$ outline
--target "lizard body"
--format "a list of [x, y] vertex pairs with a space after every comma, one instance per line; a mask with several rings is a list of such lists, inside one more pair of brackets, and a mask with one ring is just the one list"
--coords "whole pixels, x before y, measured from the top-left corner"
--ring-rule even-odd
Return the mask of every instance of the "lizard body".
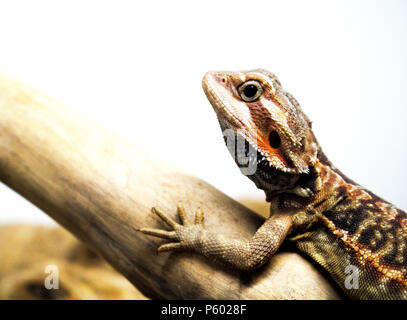
[[[293, 96], [284, 90], [275, 75], [262, 69], [240, 72], [208, 72], [203, 78], [203, 89], [217, 115], [222, 131], [232, 133], [238, 141], [243, 141], [243, 147], [226, 140], [229, 149], [238, 165], [242, 166], [241, 159], [246, 157], [246, 164], [255, 168], [247, 175], [266, 195], [266, 200], [271, 202], [271, 214], [250, 240], [229, 239], [204, 229], [202, 211], [196, 211], [195, 223], [189, 222], [181, 203], [178, 208], [181, 224], [176, 223], [164, 213], [153, 207], [153, 211], [171, 227], [172, 231], [144, 228], [141, 232], [173, 241], [159, 247], [159, 251], [190, 250], [200, 253], [211, 259], [239, 269], [250, 270], [260, 267], [269, 260], [285, 239], [293, 241], [298, 248], [307, 254], [328, 271], [331, 276], [349, 297], [357, 299], [407, 299], [407, 214], [349, 179], [330, 162], [321, 149], [312, 131], [311, 123]], [[351, 271], [356, 272], [356, 282], [349, 283]]]

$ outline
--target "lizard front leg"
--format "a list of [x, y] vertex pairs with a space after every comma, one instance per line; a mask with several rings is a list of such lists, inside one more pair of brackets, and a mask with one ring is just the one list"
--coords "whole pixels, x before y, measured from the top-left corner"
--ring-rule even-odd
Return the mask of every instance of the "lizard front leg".
[[181, 225], [177, 223], [166, 214], [157, 208], [152, 208], [152, 211], [160, 217], [172, 230], [170, 231], [146, 228], [140, 229], [143, 233], [170, 240], [174, 242], [161, 245], [157, 252], [181, 250], [189, 250], [197, 252], [212, 260], [243, 270], [249, 270], [260, 267], [274, 254], [290, 231], [292, 226], [292, 221], [290, 216], [282, 214], [277, 214], [267, 219], [263, 225], [259, 228], [251, 239], [247, 241], [235, 239], [229, 239], [221, 235], [213, 233], [204, 229], [203, 220], [203, 213], [199, 208], [195, 214], [195, 223], [191, 223], [187, 217], [183, 206], [180, 201], [178, 204], [178, 215], [181, 221]]

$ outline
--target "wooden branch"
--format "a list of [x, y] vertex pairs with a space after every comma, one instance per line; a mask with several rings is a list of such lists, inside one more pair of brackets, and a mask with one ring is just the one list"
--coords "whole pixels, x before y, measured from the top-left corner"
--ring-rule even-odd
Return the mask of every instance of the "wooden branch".
[[203, 181], [164, 164], [98, 125], [93, 123], [41, 93], [0, 73], [0, 180], [39, 207], [103, 257], [146, 295], [153, 298], [172, 299], [338, 299], [338, 293], [314, 265], [297, 253], [280, 251], [265, 267], [255, 272], [247, 273], [225, 269], [191, 253], [169, 253], [157, 255], [156, 248], [162, 241], [141, 234], [136, 229], [142, 227], [163, 227], [162, 222], [150, 212], [151, 206], [156, 206], [174, 215], [177, 201], [182, 200], [190, 215], [196, 207], [204, 208], [207, 228], [234, 237], [249, 237], [263, 221], [260, 217]]

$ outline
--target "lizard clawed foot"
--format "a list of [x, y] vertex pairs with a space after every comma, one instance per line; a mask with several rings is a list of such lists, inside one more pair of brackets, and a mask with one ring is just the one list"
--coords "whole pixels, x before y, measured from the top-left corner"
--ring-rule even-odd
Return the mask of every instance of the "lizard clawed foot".
[[169, 243], [161, 245], [158, 249], [159, 252], [182, 250], [186, 250], [195, 248], [200, 237], [200, 235], [203, 231], [204, 226], [203, 222], [204, 218], [202, 210], [198, 208], [195, 213], [195, 222], [191, 223], [187, 217], [185, 210], [180, 200], [177, 205], [177, 212], [181, 222], [181, 224], [177, 223], [164, 212], [154, 207], [152, 208], [152, 212], [159, 216], [172, 230], [170, 231], [160, 229], [146, 228], [139, 229], [142, 233], [173, 241]]

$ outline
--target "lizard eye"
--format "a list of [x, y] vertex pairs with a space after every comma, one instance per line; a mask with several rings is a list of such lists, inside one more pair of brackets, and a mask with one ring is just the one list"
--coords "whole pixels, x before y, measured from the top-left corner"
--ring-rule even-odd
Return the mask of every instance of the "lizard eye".
[[250, 80], [243, 83], [243, 84], [239, 86], [238, 91], [241, 98], [243, 100], [246, 102], [252, 102], [258, 99], [263, 92], [263, 89], [259, 82], [255, 80]]

